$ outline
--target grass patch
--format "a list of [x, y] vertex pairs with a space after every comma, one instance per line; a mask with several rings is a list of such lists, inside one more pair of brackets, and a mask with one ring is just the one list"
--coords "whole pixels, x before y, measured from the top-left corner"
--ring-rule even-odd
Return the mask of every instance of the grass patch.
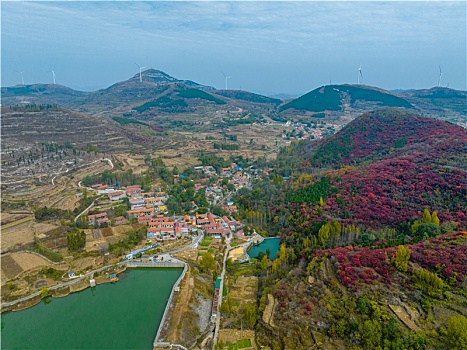
[[212, 241], [213, 239], [213, 237], [211, 236], [207, 236], [209, 237], [205, 237], [203, 241]]
[[210, 246], [211, 242], [209, 241], [204, 241], [204, 240], [198, 245], [205, 247], [206, 247]]
[[235, 267], [234, 276], [242, 276], [242, 275], [246, 276], [250, 276], [255, 274], [255, 265], [253, 264], [236, 264]]
[[238, 243], [234, 242], [231, 244], [231, 247], [235, 247], [238, 246]]
[[248, 337], [247, 339], [242, 339], [237, 341], [237, 345], [238, 349], [244, 348], [251, 347], [251, 341]]
[[40, 244], [37, 244], [32, 250], [42, 255], [50, 260], [54, 262], [61, 262], [63, 259], [63, 257], [58, 253], [52, 250], [47, 248]]
[[208, 251], [209, 253], [213, 254], [214, 253], [214, 249], [213, 248], [209, 248]]
[[236, 343], [234, 344], [229, 343], [228, 345], [227, 343], [228, 349], [229, 350], [238, 350], [237, 344]]

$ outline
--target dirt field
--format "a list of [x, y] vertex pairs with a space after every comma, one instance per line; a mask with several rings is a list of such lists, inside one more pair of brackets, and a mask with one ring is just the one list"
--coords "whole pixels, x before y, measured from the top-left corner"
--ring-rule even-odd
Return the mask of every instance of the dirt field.
[[13, 278], [23, 271], [23, 270], [13, 258], [9, 255], [6, 255], [1, 257], [1, 277], [2, 283], [6, 280], [12, 279]]
[[2, 253], [10, 250], [21, 245], [26, 244], [32, 243], [34, 239], [34, 232], [32, 226], [32, 215], [13, 222], [11, 222], [1, 227], [1, 249]]
[[26, 214], [19, 214], [7, 213], [3, 212], [5, 213], [0, 213], [0, 223], [2, 227], [2, 229], [9, 226], [6, 226], [16, 221], [23, 219], [27, 217], [30, 217], [30, 215]]
[[129, 155], [131, 154], [115, 154], [114, 157], [115, 161], [120, 163], [123, 164], [123, 170], [125, 171], [131, 169], [133, 170], [133, 174], [139, 174], [145, 172], [148, 168], [146, 164], [144, 162], [144, 156], [139, 154], [133, 155], [135, 154]]
[[[11, 256], [14, 260], [21, 268], [21, 269], [25, 271], [39, 266], [54, 266], [50, 262], [43, 258], [37, 255], [31, 253], [27, 253], [25, 252], [23, 253], [16, 253], [11, 255]], [[56, 266], [53, 267], [56, 268]]]
[[35, 224], [36, 234], [38, 235], [43, 234], [47, 235], [49, 232], [54, 230], [58, 228], [60, 228], [60, 226], [55, 225], [47, 223], [37, 223]]
[[258, 277], [254, 276], [244, 277], [246, 276], [238, 276], [234, 284], [229, 287], [229, 293], [231, 298], [239, 303], [239, 307], [243, 303], [250, 303], [256, 301], [256, 296], [258, 288]]
[[[257, 349], [256, 345], [254, 341], [255, 337], [255, 331], [251, 330], [244, 330], [224, 329], [220, 329], [219, 332], [219, 340], [223, 341], [225, 343], [231, 344], [235, 343], [239, 340], [246, 339], [250, 339], [251, 343], [252, 346], [247, 348], [241, 348], [246, 350], [249, 349]], [[225, 347], [226, 350], [229, 347]]]
[[82, 258], [74, 261], [70, 264], [72, 269], [76, 270], [74, 271], [79, 271], [93, 266], [95, 263], [95, 261], [96, 259], [92, 257], [85, 257], [87, 258]]

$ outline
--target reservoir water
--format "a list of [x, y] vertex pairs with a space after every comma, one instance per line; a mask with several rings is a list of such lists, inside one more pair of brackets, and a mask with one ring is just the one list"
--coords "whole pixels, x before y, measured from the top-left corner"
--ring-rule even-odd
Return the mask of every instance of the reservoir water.
[[182, 268], [138, 268], [126, 270], [126, 277], [114, 284], [102, 284], [62, 298], [53, 298], [49, 304], [41, 303], [31, 308], [20, 311], [3, 314], [1, 321], [1, 349], [152, 349], [152, 345], [166, 306], [172, 287], [182, 272]]
[[270, 253], [269, 257], [272, 261], [276, 258], [279, 251], [280, 239], [278, 238], [267, 238], [263, 240], [263, 242], [258, 245], [253, 246], [247, 251], [248, 255], [252, 258], [256, 258], [260, 252], [262, 252], [266, 254], [266, 253], [269, 248]]

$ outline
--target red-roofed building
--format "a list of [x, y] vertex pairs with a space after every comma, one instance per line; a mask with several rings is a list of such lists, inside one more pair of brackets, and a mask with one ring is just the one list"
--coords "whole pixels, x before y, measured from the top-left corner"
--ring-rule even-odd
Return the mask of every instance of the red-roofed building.
[[125, 192], [121, 191], [113, 191], [108, 193], [108, 196], [111, 201], [118, 201], [126, 197]]
[[114, 221], [114, 225], [116, 225], [116, 226], [124, 224], [127, 220], [122, 216], [121, 216], [114, 218], [113, 223]]
[[128, 196], [132, 194], [141, 194], [141, 186], [139, 185], [133, 185], [131, 186], [127, 186], [126, 189], [126, 193]]

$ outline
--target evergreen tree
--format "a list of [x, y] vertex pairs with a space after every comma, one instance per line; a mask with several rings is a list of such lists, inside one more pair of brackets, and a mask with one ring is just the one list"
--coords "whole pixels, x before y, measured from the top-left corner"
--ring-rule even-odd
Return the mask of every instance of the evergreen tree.
[[431, 222], [432, 223], [438, 226], [440, 225], [440, 221], [437, 215], [437, 212], [435, 211], [432, 213]]
[[425, 208], [423, 214], [421, 221], [423, 223], [430, 223], [432, 222], [432, 218], [430, 212], [427, 208]]
[[396, 269], [402, 272], [407, 272], [408, 262], [409, 261], [411, 252], [410, 252], [409, 248], [406, 247], [402, 245], [399, 245], [395, 255], [394, 262]]

